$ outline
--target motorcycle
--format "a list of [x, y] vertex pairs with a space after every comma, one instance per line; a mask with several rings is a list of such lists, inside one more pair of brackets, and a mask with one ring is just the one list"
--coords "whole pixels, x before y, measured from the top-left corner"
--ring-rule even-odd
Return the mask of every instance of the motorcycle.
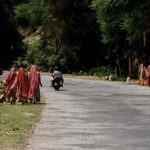
[[60, 88], [61, 86], [62, 88], [62, 78], [57, 76], [53, 78], [52, 82], [52, 86], [55, 90], [59, 90]]

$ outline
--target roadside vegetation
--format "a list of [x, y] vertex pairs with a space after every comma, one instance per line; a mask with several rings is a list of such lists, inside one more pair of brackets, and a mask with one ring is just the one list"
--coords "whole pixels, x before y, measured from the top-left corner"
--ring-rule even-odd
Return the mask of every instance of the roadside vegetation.
[[149, 60], [150, 54], [149, 50], [150, 48], [150, 15], [149, 17], [150, 9], [150, 1], [146, 0], [79, 0], [46, 0], [27, 0], [17, 1], [19, 0], [10, 1], [0, 0], [0, 17], [1, 21], [0, 36], [0, 47], [4, 53], [0, 57], [0, 64], [3, 69], [7, 69], [14, 64], [17, 68], [21, 66], [28, 68], [33, 64], [37, 65], [41, 71], [50, 71], [55, 65], [59, 65], [63, 73], [76, 73], [81, 72], [91, 74], [95, 74], [100, 76], [99, 72], [103, 71], [103, 67], [108, 68], [115, 76], [120, 78], [129, 76], [134, 79], [140, 63], [143, 62], [147, 67], [150, 62]]
[[[102, 66], [103, 67], [98, 67], [92, 68], [89, 72], [85, 72], [81, 70], [78, 72], [74, 72], [71, 74], [65, 74], [66, 77], [71, 77], [82, 78], [86, 79], [101, 80], [106, 80], [117, 81], [121, 81], [125, 82], [127, 81], [127, 77], [129, 76], [119, 76], [116, 74], [115, 74], [114, 70], [111, 70], [110, 68]], [[138, 76], [136, 73], [134, 76], [133, 74], [130, 78], [130, 82], [137, 83], [138, 77]]]
[[41, 103], [33, 104], [28, 104], [22, 105], [17, 103], [16, 105], [11, 105], [7, 103], [5, 104], [0, 104], [0, 148], [1, 150], [6, 149], [13, 149], [17, 150], [21, 149], [21, 150], [25, 149], [25, 144], [26, 146], [27, 139], [30, 135], [32, 131], [32, 129], [35, 125], [36, 123], [40, 121], [41, 117], [41, 113], [45, 104], [43, 96], [42, 99]]

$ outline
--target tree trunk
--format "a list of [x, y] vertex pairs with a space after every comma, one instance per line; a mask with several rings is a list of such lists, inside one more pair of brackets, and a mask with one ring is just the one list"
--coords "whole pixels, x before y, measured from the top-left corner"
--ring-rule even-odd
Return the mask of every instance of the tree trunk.
[[128, 72], [129, 70], [128, 75], [130, 78], [131, 74], [131, 59], [129, 55], [129, 68]]

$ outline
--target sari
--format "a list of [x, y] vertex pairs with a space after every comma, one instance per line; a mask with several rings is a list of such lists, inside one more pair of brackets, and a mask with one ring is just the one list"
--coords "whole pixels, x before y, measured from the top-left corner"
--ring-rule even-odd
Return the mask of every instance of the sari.
[[28, 99], [31, 100], [35, 99], [37, 102], [37, 100], [40, 101], [39, 98], [40, 100], [40, 88], [39, 88], [41, 84], [41, 78], [40, 73], [35, 65], [33, 65], [30, 70], [29, 75], [29, 83], [30, 87], [29, 85]]
[[15, 69], [16, 68], [11, 68], [11, 69], [6, 79], [7, 84], [6, 91], [6, 98], [7, 100], [5, 101], [9, 101], [11, 97], [15, 94], [17, 88], [14, 83], [15, 83], [16, 77], [17, 79], [17, 75]]
[[147, 70], [145, 66], [143, 65], [145, 64], [141, 64], [139, 67], [138, 73], [139, 77], [139, 83], [141, 86], [149, 84], [148, 83], [147, 74]]
[[16, 84], [18, 88], [17, 94], [18, 92], [18, 97], [19, 101], [23, 102], [27, 102], [28, 98], [29, 84], [28, 78], [28, 74], [27, 73], [23, 67], [19, 68], [19, 70], [18, 72]]

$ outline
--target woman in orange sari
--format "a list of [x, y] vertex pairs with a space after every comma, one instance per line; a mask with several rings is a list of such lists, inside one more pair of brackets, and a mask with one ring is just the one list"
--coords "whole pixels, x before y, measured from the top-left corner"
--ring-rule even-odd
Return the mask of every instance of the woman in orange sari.
[[11, 69], [6, 79], [7, 84], [6, 91], [6, 101], [9, 102], [11, 98], [11, 101], [15, 102], [16, 96], [16, 89], [17, 89], [14, 83], [17, 77], [16, 71], [15, 68], [11, 68]]
[[30, 85], [29, 87], [28, 98], [30, 101], [30, 102], [34, 101], [34, 102], [38, 101], [39, 103], [40, 99], [40, 88], [38, 87], [42, 86], [40, 72], [39, 72], [37, 67], [34, 65], [32, 65], [32, 66], [29, 73], [29, 85]]
[[140, 64], [138, 72], [139, 80], [139, 84], [142, 86], [147, 84], [147, 70], [145, 66], [143, 65], [145, 64]]
[[28, 74], [24, 68], [22, 67], [20, 67], [18, 72], [16, 84], [18, 89], [17, 91], [18, 95], [18, 101], [23, 103], [23, 104], [27, 102], [28, 98], [29, 84], [28, 78]]

